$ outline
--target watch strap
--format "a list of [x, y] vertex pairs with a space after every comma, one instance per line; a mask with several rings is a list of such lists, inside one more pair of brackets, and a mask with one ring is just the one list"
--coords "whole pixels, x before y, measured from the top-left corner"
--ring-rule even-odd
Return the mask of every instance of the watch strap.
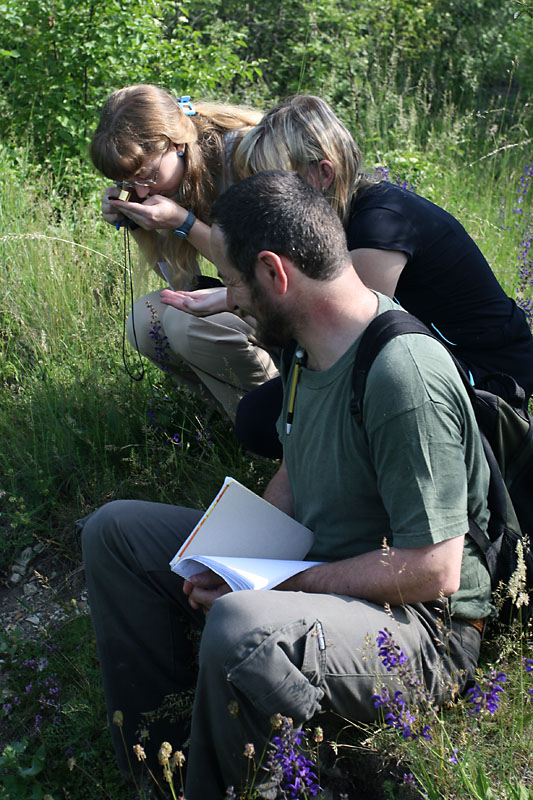
[[196, 220], [195, 214], [189, 210], [186, 218], [182, 225], [172, 231], [176, 237], [184, 239], [187, 238], [191, 229], [193, 225]]

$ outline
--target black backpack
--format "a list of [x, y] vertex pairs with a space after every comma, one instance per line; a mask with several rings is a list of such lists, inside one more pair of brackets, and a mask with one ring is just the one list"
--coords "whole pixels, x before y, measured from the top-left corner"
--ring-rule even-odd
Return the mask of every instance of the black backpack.
[[[501, 595], [497, 600], [499, 622], [507, 626], [518, 616], [524, 626], [533, 611], [533, 555], [529, 545], [528, 536], [533, 530], [533, 418], [525, 408], [524, 392], [509, 375], [491, 375], [486, 385], [500, 385], [507, 400], [491, 391], [473, 387], [459, 362], [450, 352], [473, 405], [490, 471], [488, 503], [490, 514], [488, 536], [470, 519], [469, 534], [484, 554], [491, 579], [492, 590]], [[376, 356], [388, 341], [403, 333], [420, 333], [430, 336], [443, 344], [419, 319], [401, 310], [391, 310], [377, 316], [364, 331], [357, 352], [353, 369], [353, 395], [351, 410], [357, 421], [363, 422], [363, 400], [367, 375]], [[516, 584], [519, 565], [525, 577], [517, 600], [515, 583], [511, 592], [509, 585], [512, 578]]]

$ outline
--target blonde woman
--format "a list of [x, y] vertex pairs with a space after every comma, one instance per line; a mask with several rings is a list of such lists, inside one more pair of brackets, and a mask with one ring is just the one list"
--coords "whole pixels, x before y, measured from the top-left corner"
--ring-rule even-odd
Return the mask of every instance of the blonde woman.
[[[354, 267], [368, 286], [398, 300], [401, 305], [421, 319], [444, 340], [478, 386], [495, 372], [511, 375], [524, 390], [527, 399], [533, 392], [533, 339], [524, 313], [504, 292], [476, 244], [456, 219], [441, 208], [412, 192], [363, 171], [359, 150], [351, 134], [322, 99], [312, 95], [298, 95], [273, 108], [243, 137], [235, 151], [234, 166], [240, 178], [268, 169], [294, 170], [322, 191], [343, 222]], [[237, 434], [246, 448], [264, 455], [279, 456], [281, 452], [272, 421], [276, 419], [281, 400], [281, 389], [278, 379], [246, 396], [240, 405], [236, 423]], [[505, 384], [491, 377], [490, 389], [505, 394]]]
[[[162, 277], [169, 288], [153, 292], [137, 301], [128, 320], [127, 332], [130, 342], [149, 358], [179, 380], [186, 380], [187, 367], [218, 401], [232, 420], [242, 394], [277, 375], [276, 366], [268, 352], [255, 342], [253, 325], [226, 309], [224, 291], [212, 286], [220, 283], [199, 273], [198, 254], [211, 260], [208, 219], [211, 204], [233, 180], [233, 153], [239, 141], [261, 118], [260, 112], [240, 106], [201, 102], [192, 103], [188, 97], [177, 97], [154, 85], [133, 85], [114, 92], [104, 104], [97, 129], [91, 141], [90, 154], [96, 168], [115, 183], [105, 190], [102, 201], [102, 217], [113, 226], [128, 225], [145, 262]], [[213, 301], [221, 295], [218, 307], [221, 311], [203, 319], [202, 302]], [[184, 291], [197, 288], [192, 297], [195, 313], [183, 308]], [[128, 200], [118, 199], [122, 189], [131, 194]]]

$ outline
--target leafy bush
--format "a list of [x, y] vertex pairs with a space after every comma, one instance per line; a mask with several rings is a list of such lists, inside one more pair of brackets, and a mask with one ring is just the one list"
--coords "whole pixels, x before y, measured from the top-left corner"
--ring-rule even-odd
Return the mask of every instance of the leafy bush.
[[243, 32], [231, 22], [224, 23], [210, 18], [200, 32], [186, 16], [186, 5], [181, 10], [170, 0], [134, 0], [99, 3], [92, 0], [58, 0], [52, 4], [43, 0], [11, 0], [1, 4], [0, 57], [1, 91], [0, 108], [0, 138], [22, 143], [29, 137], [33, 142], [33, 160], [45, 167], [50, 165], [61, 174], [70, 164], [70, 179], [75, 178], [86, 155], [88, 139], [97, 122], [98, 109], [112, 90], [131, 83], [144, 82], [158, 83], [177, 92], [200, 95], [227, 94], [237, 82], [248, 83], [255, 75], [257, 62], [242, 59], [246, 44]]

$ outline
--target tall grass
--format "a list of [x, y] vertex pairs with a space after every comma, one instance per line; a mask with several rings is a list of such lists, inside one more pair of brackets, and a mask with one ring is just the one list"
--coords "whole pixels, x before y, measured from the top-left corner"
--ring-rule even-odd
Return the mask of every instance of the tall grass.
[[[261, 492], [275, 465], [244, 457], [225, 418], [184, 389], [175, 387], [150, 363], [144, 381], [132, 383], [122, 365], [123, 237], [100, 220], [96, 191], [89, 201], [59, 193], [52, 177], [24, 178], [34, 173], [26, 153], [10, 154], [0, 148], [0, 277], [0, 570], [6, 571], [16, 553], [27, 543], [44, 542], [57, 561], [79, 564], [79, 550], [72, 521], [112, 498], [135, 497], [205, 508], [227, 473]], [[506, 105], [460, 117], [452, 107], [436, 121], [425, 117], [422, 90], [417, 105], [397, 98], [387, 109], [379, 102], [368, 108], [358, 134], [369, 166], [387, 165], [392, 173], [456, 215], [478, 242], [509, 295], [516, 296], [525, 243], [531, 240], [532, 189], [524, 193], [522, 180], [528, 159], [528, 117], [516, 98], [512, 115]], [[11, 630], [0, 636], [0, 655], [13, 669], [4, 691], [3, 740], [18, 743], [0, 769], [17, 779], [17, 800], [49, 792], [74, 799], [110, 794], [117, 800], [127, 796], [114, 767], [110, 741], [106, 733], [96, 657], [87, 619], [76, 616], [58, 631], [50, 628], [41, 643], [26, 643]], [[513, 637], [486, 650], [483, 670], [497, 664], [510, 675], [502, 715], [490, 719], [476, 740], [479, 769], [487, 762], [494, 795], [485, 790], [479, 797], [526, 798], [506, 786], [516, 757], [522, 780], [531, 779], [531, 714], [522, 666], [524, 641]], [[417, 749], [421, 743], [398, 742], [383, 726], [375, 726], [354, 738], [352, 729], [338, 723], [336, 751], [350, 763], [366, 763], [370, 753], [393, 755], [432, 777], [436, 797], [468, 797], [460, 778], [453, 778], [452, 763]], [[27, 676], [18, 668], [46, 646], [55, 653], [49, 667], [63, 686], [59, 711], [35, 726], [39, 700], [30, 693], [18, 707], [13, 700], [23, 694]], [[444, 712], [445, 725], [459, 737], [467, 735], [450, 712]], [[410, 787], [382, 788], [383, 796], [406, 797]], [[75, 748], [78, 767], [70, 771], [65, 765], [70, 748]], [[522, 736], [511, 747], [508, 733], [518, 725]], [[531, 286], [522, 281], [521, 297], [531, 300]]]
[[[59, 208], [48, 200], [52, 188], [45, 180], [25, 186], [14, 177], [0, 188], [1, 308], [0, 369], [0, 398], [3, 410], [0, 422], [1, 524], [7, 531], [0, 544], [0, 566], [6, 566], [15, 549], [35, 537], [69, 542], [72, 520], [112, 497], [146, 497], [193, 505], [205, 504], [221, 480], [228, 461], [239, 474], [254, 469], [241, 455], [228, 424], [215, 412], [207, 425], [208, 411], [185, 391], [164, 383], [162, 373], [149, 364], [144, 382], [131, 382], [122, 364], [123, 297], [123, 236], [99, 221], [99, 209], [65, 198]], [[214, 437], [205, 431], [216, 426], [216, 446], [210, 447]], [[136, 363], [128, 347], [129, 367], [135, 370]], [[179, 433], [179, 447], [170, 442]]]

